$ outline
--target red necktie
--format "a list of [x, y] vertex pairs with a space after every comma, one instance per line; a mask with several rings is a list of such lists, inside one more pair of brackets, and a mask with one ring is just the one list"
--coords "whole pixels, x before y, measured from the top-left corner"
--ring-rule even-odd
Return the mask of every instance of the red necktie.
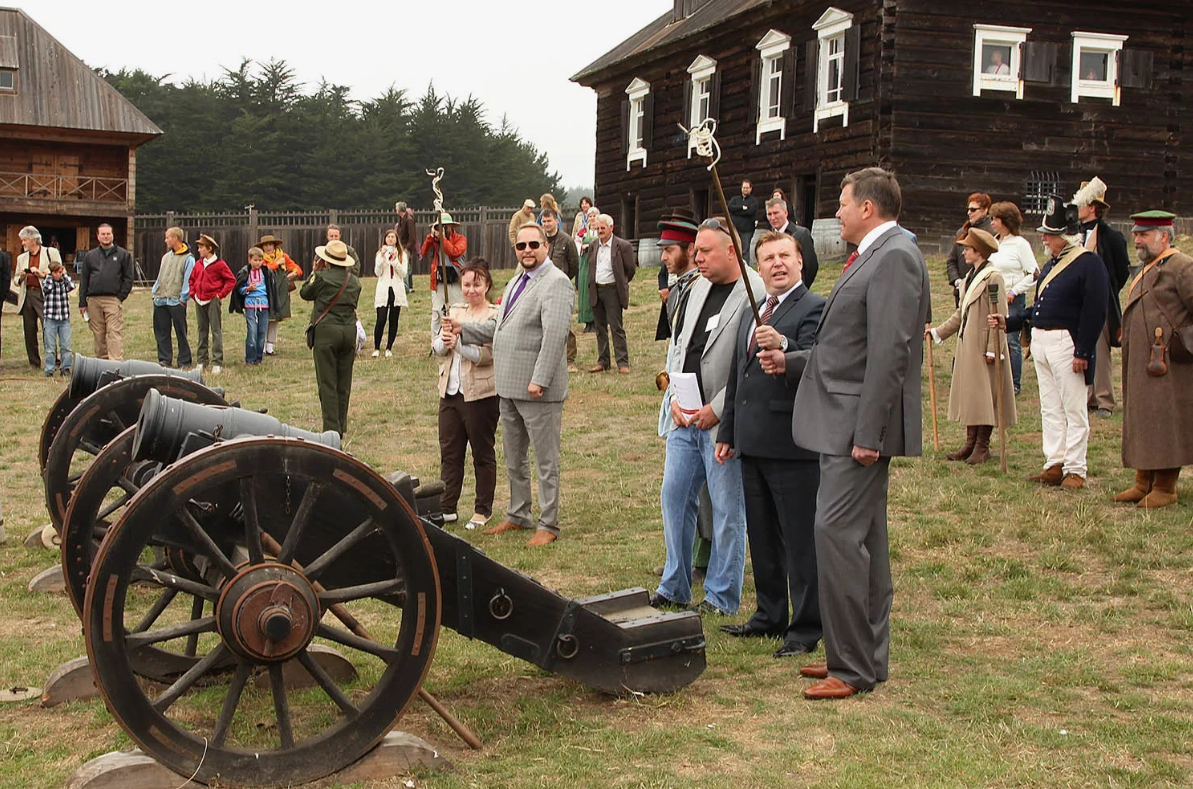
[[857, 259], [860, 253], [856, 250], [851, 253], [844, 265], [843, 273], [847, 272], [849, 268]]
[[[767, 300], [765, 309], [761, 316], [761, 324], [768, 324], [775, 308], [778, 304], [778, 296], [770, 295]], [[748, 356], [753, 356], [757, 348], [756, 339], [752, 338], [748, 350]]]

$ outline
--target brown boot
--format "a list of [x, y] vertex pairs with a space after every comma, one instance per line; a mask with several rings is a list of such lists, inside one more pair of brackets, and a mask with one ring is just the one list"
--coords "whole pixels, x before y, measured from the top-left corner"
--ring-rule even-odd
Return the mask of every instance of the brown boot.
[[977, 436], [974, 449], [965, 462], [970, 465], [977, 465], [986, 462], [989, 458], [989, 450], [990, 440], [993, 428], [988, 425], [981, 425], [976, 428], [977, 432]]
[[1040, 474], [1027, 477], [1027, 481], [1034, 482], [1050, 486], [1060, 486], [1064, 477], [1062, 465], [1056, 465], [1047, 468]]
[[1112, 501], [1119, 503], [1136, 503], [1141, 501], [1152, 491], [1155, 471], [1137, 470], [1134, 486], [1113, 496]]
[[946, 458], [951, 461], [962, 461], [969, 457], [973, 450], [976, 442], [978, 427], [971, 425], [967, 427], [967, 434], [966, 443], [959, 450], [952, 452], [946, 454]]
[[1177, 503], [1178, 499], [1176, 487], [1180, 471], [1180, 467], [1169, 469], [1162, 469], [1154, 471], [1154, 481], [1152, 489], [1137, 505], [1137, 507], [1147, 509], [1155, 509], [1170, 506]]

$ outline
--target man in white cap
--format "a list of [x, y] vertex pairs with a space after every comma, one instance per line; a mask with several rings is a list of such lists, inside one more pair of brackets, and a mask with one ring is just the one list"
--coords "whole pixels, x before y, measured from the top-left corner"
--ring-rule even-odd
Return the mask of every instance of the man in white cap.
[[522, 206], [511, 218], [508, 229], [508, 234], [510, 239], [511, 247], [516, 246], [518, 229], [527, 224], [536, 223], [534, 212], [537, 203], [532, 199], [527, 198], [524, 202]]

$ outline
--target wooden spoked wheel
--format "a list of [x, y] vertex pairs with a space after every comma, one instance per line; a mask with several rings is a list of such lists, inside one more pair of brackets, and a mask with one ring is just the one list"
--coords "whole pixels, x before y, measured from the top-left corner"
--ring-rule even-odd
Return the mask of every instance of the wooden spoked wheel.
[[52, 405], [43, 423], [40, 437], [38, 454], [39, 468], [44, 470], [50, 448], [54, 439], [67, 416], [79, 403], [80, 399], [72, 395], [71, 387], [66, 387]]
[[202, 384], [183, 378], [166, 375], [142, 375], [119, 380], [99, 389], [84, 399], [66, 416], [51, 443], [43, 470], [46, 503], [52, 523], [60, 534], [75, 486], [93, 459], [107, 443], [124, 430], [135, 425], [146, 393], [154, 388], [167, 396], [209, 405], [228, 405], [223, 397]]
[[[321, 778], [358, 760], [387, 733], [421, 685], [436, 646], [440, 611], [439, 575], [426, 534], [407, 504], [381, 476], [348, 454], [297, 439], [247, 438], [221, 443], [190, 455], [161, 472], [139, 490], [107, 533], [94, 560], [84, 602], [85, 641], [97, 684], [115, 718], [144, 751], [183, 776], [230, 786], [261, 787], [289, 786]], [[131, 654], [146, 646], [184, 653], [193, 643], [197, 662], [167, 688], [138, 684]], [[357, 667], [358, 679], [340, 688], [310, 655], [309, 648], [320, 641], [341, 651]], [[199, 581], [167, 570], [150, 570], [150, 584], [137, 582], [155, 545], [181, 552], [198, 572]], [[306, 690], [286, 689], [281, 665], [295, 659], [315, 680]]]

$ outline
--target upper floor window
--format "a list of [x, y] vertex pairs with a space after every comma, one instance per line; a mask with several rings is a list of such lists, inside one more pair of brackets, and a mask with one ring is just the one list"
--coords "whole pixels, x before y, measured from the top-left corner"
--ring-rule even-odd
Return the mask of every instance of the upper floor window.
[[7, 92], [9, 93], [16, 92], [16, 71], [11, 69], [0, 69], [0, 92]]
[[651, 118], [653, 114], [653, 103], [650, 91], [650, 84], [636, 77], [626, 88], [627, 101], [623, 103], [623, 129], [627, 168], [628, 171], [632, 163], [639, 160], [645, 168], [647, 159], [647, 147], [651, 134]]
[[982, 90], [1015, 92], [1017, 99], [1023, 99], [1023, 85], [1021, 62], [1023, 46], [1031, 29], [1025, 28], [975, 24], [974, 60], [973, 65], [973, 96], [979, 96]]
[[1085, 32], [1075, 32], [1071, 34], [1073, 39], [1072, 58], [1071, 101], [1075, 103], [1082, 97], [1111, 99], [1114, 106], [1119, 106], [1121, 97], [1119, 77], [1119, 55], [1128, 36]]
[[[720, 75], [717, 71], [717, 61], [700, 54], [687, 69], [690, 79], [685, 83], [684, 100], [686, 119], [685, 125], [690, 128], [694, 128], [707, 119], [717, 117], [719, 112]], [[689, 139], [688, 149], [690, 157], [695, 144]]]
[[[809, 44], [809, 68], [815, 63], [816, 84], [808, 86], [815, 97], [813, 120], [813, 132], [818, 131], [820, 122], [825, 119], [838, 116], [842, 117], [842, 125], [848, 126], [849, 101], [856, 98], [858, 69], [860, 58], [860, 29], [853, 24], [853, 15], [832, 6], [813, 24], [818, 40]], [[813, 60], [813, 48], [816, 56]]]
[[791, 37], [772, 28], [756, 46], [761, 58], [755, 62], [756, 78], [753, 83], [757, 92], [756, 119], [757, 123], [756, 142], [760, 142], [762, 134], [772, 131], [780, 131], [780, 139], [785, 139], [786, 117], [789, 108], [794, 78], [794, 51], [791, 47]]

